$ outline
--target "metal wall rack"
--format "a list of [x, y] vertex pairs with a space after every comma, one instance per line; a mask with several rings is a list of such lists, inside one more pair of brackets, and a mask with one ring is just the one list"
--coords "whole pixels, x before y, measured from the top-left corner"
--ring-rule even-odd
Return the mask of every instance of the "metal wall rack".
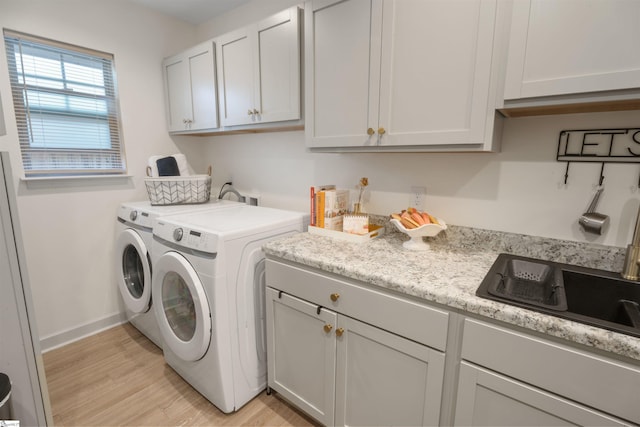
[[[581, 163], [601, 163], [599, 185], [603, 186], [604, 176], [604, 165], [610, 163], [640, 163], [640, 128], [614, 128], [610, 129], [596, 129], [562, 130], [559, 135], [556, 160], [560, 162], [567, 162], [563, 183], [567, 184], [570, 164], [574, 162]], [[640, 175], [638, 184], [640, 188]]]

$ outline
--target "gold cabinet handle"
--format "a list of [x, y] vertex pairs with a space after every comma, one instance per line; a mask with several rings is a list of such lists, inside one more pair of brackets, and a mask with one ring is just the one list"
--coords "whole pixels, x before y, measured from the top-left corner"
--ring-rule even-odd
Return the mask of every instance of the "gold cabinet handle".
[[330, 324], [325, 324], [323, 329], [324, 329], [325, 332], [328, 333], [332, 330], [333, 326]]
[[342, 328], [337, 328], [335, 332], [336, 336], [341, 337], [343, 335], [344, 331], [344, 329]]
[[333, 293], [330, 295], [330, 299], [334, 302], [335, 302], [339, 299], [340, 295], [339, 293]]
[[259, 115], [261, 113], [256, 109], [254, 107], [253, 112], [253, 114]]
[[375, 132], [373, 128], [368, 128], [367, 130], [367, 134], [370, 136], [374, 135]]
[[386, 132], [384, 128], [382, 128], [382, 127], [378, 129], [378, 134], [382, 135], [386, 133], [384, 132]]

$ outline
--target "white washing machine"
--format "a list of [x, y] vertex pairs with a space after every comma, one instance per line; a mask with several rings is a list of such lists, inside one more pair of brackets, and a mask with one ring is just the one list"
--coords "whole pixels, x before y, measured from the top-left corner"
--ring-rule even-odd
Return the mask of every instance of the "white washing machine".
[[153, 206], [149, 201], [129, 202], [120, 205], [117, 217], [116, 236], [115, 264], [114, 268], [119, 290], [124, 302], [127, 320], [148, 338], [158, 346], [162, 348], [161, 337], [152, 308], [151, 283], [152, 274], [151, 261], [152, 224], [154, 219], [162, 215], [174, 215], [187, 212], [194, 212], [238, 205], [239, 203], [225, 200], [214, 200], [204, 204], [189, 205]]
[[161, 218], [154, 221], [152, 246], [154, 274], [152, 281], [155, 298], [154, 308], [164, 343], [163, 351], [166, 362], [180, 375], [205, 397], [222, 411], [228, 413], [238, 409], [266, 388], [265, 301], [264, 255], [261, 248], [266, 241], [303, 230], [304, 213], [244, 205], [227, 209]]

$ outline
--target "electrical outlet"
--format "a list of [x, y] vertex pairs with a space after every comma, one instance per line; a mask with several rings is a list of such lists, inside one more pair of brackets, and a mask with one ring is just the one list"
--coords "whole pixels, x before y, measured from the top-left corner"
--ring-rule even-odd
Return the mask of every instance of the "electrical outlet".
[[424, 209], [424, 201], [426, 194], [426, 187], [420, 186], [411, 186], [411, 197], [409, 205], [415, 208], [420, 210]]
[[246, 193], [244, 194], [245, 198], [245, 203], [249, 205], [258, 206], [260, 205], [261, 198], [260, 194], [250, 193]]

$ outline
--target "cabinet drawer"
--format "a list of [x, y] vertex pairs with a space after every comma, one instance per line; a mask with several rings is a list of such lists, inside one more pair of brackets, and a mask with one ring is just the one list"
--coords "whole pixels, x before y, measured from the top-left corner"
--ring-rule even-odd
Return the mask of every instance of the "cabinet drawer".
[[594, 408], [640, 424], [640, 413], [638, 409], [638, 390], [640, 390], [640, 367], [587, 353], [580, 350], [471, 319], [465, 319], [461, 358]]
[[408, 299], [386, 293], [375, 289], [349, 282], [301, 268], [268, 259], [266, 263], [266, 281], [268, 286], [291, 294], [318, 305], [356, 319], [445, 352], [448, 324], [448, 313]]

